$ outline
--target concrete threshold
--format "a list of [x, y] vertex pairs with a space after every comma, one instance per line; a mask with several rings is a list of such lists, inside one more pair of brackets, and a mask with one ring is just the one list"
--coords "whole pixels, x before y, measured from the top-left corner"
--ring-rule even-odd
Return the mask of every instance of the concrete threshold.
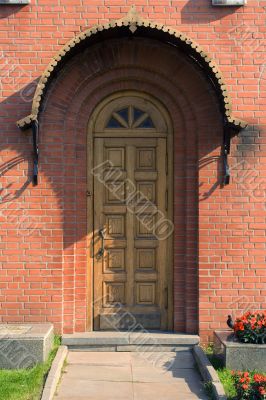
[[62, 340], [62, 344], [68, 346], [68, 350], [95, 351], [117, 351], [136, 352], [145, 349], [147, 350], [151, 348], [155, 351], [176, 351], [183, 350], [194, 347], [194, 346], [199, 344], [199, 336], [195, 335], [177, 333], [167, 332], [118, 332], [102, 331], [100, 332], [91, 332], [68, 334], [63, 335]]

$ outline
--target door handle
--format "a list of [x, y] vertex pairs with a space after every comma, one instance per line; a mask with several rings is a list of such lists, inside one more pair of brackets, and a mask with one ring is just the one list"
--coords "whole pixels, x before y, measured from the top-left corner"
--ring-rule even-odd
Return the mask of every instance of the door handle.
[[98, 257], [103, 257], [105, 249], [104, 242], [105, 239], [104, 234], [104, 228], [102, 228], [98, 231], [100, 232], [98, 232], [102, 242], [101, 244], [101, 248], [99, 249], [98, 254], [97, 252]]

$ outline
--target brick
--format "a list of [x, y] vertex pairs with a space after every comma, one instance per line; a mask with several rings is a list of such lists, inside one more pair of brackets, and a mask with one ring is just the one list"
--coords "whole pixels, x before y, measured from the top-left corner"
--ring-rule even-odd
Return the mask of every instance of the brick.
[[[179, 54], [164, 64], [161, 48], [146, 48], [146, 53], [136, 52], [132, 58], [138, 64], [134, 85], [127, 81], [127, 71], [123, 68], [123, 83], [116, 83], [122, 77], [117, 68], [123, 57], [125, 47], [116, 48], [90, 54], [89, 60], [95, 61], [79, 65], [78, 59], [67, 66], [50, 87], [41, 123], [40, 146], [40, 182], [37, 188], [28, 183], [31, 172], [31, 138], [23, 135], [15, 128], [15, 121], [30, 112], [30, 102], [25, 103], [19, 90], [39, 77], [55, 53], [70, 39], [93, 24], [124, 16], [129, 7], [124, 0], [109, 0], [104, 4], [98, 0], [91, 0], [89, 5], [82, 5], [80, 0], [62, 0], [57, 6], [50, 0], [40, 0], [38, 4], [31, 4], [21, 9], [10, 19], [6, 6], [1, 6], [3, 14], [0, 31], [0, 43], [9, 64], [1, 69], [4, 58], [0, 59], [0, 73], [7, 73], [2, 79], [1, 93], [1, 165], [9, 166], [1, 176], [1, 184], [7, 194], [15, 197], [1, 213], [0, 273], [1, 303], [0, 322], [55, 322], [57, 331], [69, 333], [86, 329], [87, 286], [86, 269], [87, 248], [86, 237], [86, 136], [88, 117], [98, 102], [112, 92], [129, 88], [147, 92], [159, 98], [169, 111], [175, 126], [174, 213], [175, 217], [174, 252], [174, 326], [179, 331], [197, 331], [199, 327], [202, 340], [209, 340], [215, 327], [223, 327], [229, 306], [233, 312], [239, 305], [236, 296], [256, 296], [256, 305], [265, 305], [265, 235], [265, 219], [266, 211], [264, 206], [266, 137], [264, 89], [258, 91], [258, 78], [261, 72], [262, 60], [258, 51], [252, 55], [253, 40], [262, 45], [265, 36], [264, 11], [259, 2], [235, 10], [225, 16], [222, 8], [214, 8], [210, 19], [210, 6], [205, 2], [190, 2], [184, 9], [180, 8], [180, 1], [138, 0], [136, 4], [143, 17], [161, 21], [191, 36], [215, 61], [223, 74], [233, 101], [234, 115], [249, 121], [250, 129], [233, 138], [229, 162], [232, 167], [232, 178], [229, 186], [221, 188], [221, 167], [219, 163], [222, 130], [219, 112], [209, 85], [186, 65]], [[157, 69], [160, 73], [152, 86], [147, 83]], [[101, 78], [92, 75], [102, 65]], [[22, 156], [26, 159], [16, 165], [12, 160]], [[114, 69], [112, 54], [116, 57], [117, 63]], [[255, 178], [244, 173], [255, 171]], [[103, 57], [100, 64], [95, 63], [98, 57]], [[246, 26], [251, 27], [252, 35], [246, 30]], [[13, 206], [15, 211], [9, 211], [9, 204]], [[21, 214], [29, 219], [21, 221]], [[217, 296], [224, 296], [220, 303]]]

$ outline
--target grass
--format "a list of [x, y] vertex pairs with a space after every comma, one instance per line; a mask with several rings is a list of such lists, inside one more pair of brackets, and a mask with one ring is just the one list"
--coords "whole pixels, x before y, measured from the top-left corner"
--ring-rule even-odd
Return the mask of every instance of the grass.
[[[220, 380], [223, 385], [228, 400], [235, 400], [236, 396], [236, 391], [234, 387], [234, 383], [232, 377], [231, 370], [227, 369], [228, 368], [223, 367], [221, 360], [216, 356], [214, 355], [213, 351], [213, 347], [212, 345], [208, 345], [208, 347], [203, 348], [204, 351], [217, 372]], [[205, 387], [206, 391], [210, 398], [211, 399], [212, 399], [212, 395], [211, 384], [208, 388], [208, 384], [207, 382], [207, 387]], [[250, 375], [252, 376], [256, 373], [266, 374], [264, 373], [266, 372], [258, 371], [250, 371]]]
[[55, 356], [60, 345], [61, 339], [59, 336], [55, 336], [53, 348], [49, 355], [48, 359], [45, 363], [36, 365], [35, 367], [27, 369], [9, 370], [0, 370], [0, 400], [39, 400], [41, 396], [43, 388], [44, 383], [51, 366], [53, 360]]

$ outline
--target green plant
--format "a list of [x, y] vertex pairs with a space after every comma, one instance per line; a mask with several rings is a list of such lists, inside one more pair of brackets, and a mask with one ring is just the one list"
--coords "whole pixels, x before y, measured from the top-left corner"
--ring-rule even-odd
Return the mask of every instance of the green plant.
[[35, 367], [26, 369], [10, 370], [0, 370], [0, 400], [38, 400], [40, 399], [44, 384], [49, 371], [53, 360], [56, 354], [61, 342], [60, 336], [55, 336], [54, 341], [54, 345], [52, 351], [50, 352], [48, 360], [45, 363], [36, 365]]
[[241, 342], [248, 343], [266, 343], [266, 311], [261, 312], [255, 312], [253, 313], [249, 312], [245, 313], [242, 317], [236, 319], [234, 326], [235, 335]]
[[237, 395], [236, 396], [236, 400], [266, 400], [266, 375], [258, 374], [254, 373], [254, 374], [247, 372], [236, 371], [232, 371], [232, 376]]
[[253, 396], [258, 396], [253, 398], [262, 398], [263, 400], [266, 399], [266, 375], [258, 374], [254, 374], [253, 379], [252, 390], [253, 388]]
[[231, 372], [232, 371], [226, 368], [218, 368], [217, 371], [219, 378], [224, 388], [228, 400], [232, 400], [235, 399], [236, 395], [236, 391], [233, 380]]

